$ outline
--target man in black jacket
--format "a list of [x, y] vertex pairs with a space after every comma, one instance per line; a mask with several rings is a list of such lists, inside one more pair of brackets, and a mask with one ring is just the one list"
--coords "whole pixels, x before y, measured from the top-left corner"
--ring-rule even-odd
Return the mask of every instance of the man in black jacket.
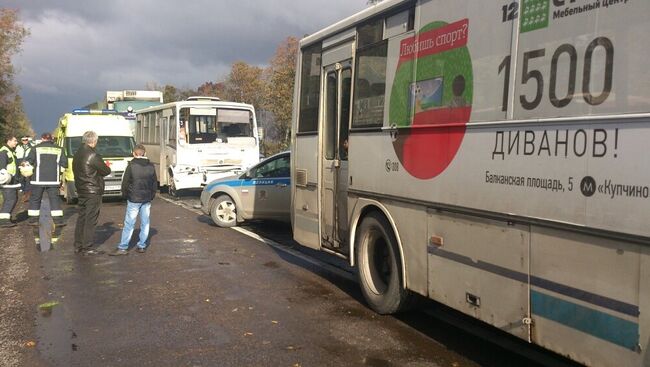
[[133, 232], [136, 219], [140, 214], [140, 227], [139, 240], [136, 245], [138, 253], [145, 253], [146, 251], [150, 225], [150, 216], [151, 202], [155, 196], [158, 184], [154, 166], [145, 155], [145, 147], [139, 143], [135, 148], [133, 154], [134, 158], [128, 165], [124, 174], [122, 182], [122, 195], [127, 197], [127, 206], [122, 234], [120, 243], [117, 248], [108, 255], [112, 256], [127, 255], [130, 240]]
[[75, 252], [85, 255], [96, 255], [104, 252], [92, 249], [95, 230], [100, 211], [104, 189], [104, 176], [111, 174], [111, 169], [107, 166], [102, 157], [95, 149], [97, 144], [98, 138], [97, 134], [93, 131], [88, 131], [83, 134], [81, 147], [76, 152], [73, 159], [73, 170], [75, 181], [75, 186], [78, 196], [78, 216], [75, 231]]

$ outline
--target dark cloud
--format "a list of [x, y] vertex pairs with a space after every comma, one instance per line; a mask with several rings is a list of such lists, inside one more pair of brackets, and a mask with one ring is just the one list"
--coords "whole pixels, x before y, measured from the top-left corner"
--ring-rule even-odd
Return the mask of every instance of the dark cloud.
[[21, 9], [21, 18], [31, 33], [23, 45], [23, 52], [14, 60], [18, 70], [17, 81], [21, 89], [28, 114], [38, 132], [52, 129], [61, 113], [100, 99], [106, 90], [141, 89], [148, 83], [167, 84], [194, 88], [206, 81], [214, 81], [224, 77], [234, 61], [240, 60], [257, 65], [265, 65], [272, 56], [278, 44], [288, 36], [300, 37], [318, 30], [364, 8], [367, 0], [314, 0], [299, 2], [281, 0], [269, 2], [247, 0], [235, 1], [211, 0], [174, 1], [138, 0], [88, 1], [68, 0], [5, 0], [5, 7]]

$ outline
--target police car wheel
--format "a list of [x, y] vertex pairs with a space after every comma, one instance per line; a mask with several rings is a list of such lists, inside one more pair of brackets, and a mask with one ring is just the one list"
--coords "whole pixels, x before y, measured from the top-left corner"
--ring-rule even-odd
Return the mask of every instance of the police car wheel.
[[236, 226], [237, 222], [237, 209], [234, 200], [230, 196], [226, 195], [221, 195], [215, 199], [211, 207], [210, 214], [212, 219], [217, 226], [222, 227], [231, 227]]

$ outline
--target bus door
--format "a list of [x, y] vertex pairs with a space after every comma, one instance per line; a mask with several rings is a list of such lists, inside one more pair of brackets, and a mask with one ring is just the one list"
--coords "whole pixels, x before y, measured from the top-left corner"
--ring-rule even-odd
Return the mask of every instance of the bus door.
[[[324, 120], [322, 140], [321, 221], [321, 240], [322, 246], [334, 249], [344, 249], [347, 245], [348, 218], [347, 207], [348, 173], [347, 149], [348, 145], [348, 132], [351, 114], [351, 98], [352, 60], [348, 59], [340, 62], [331, 63], [323, 68], [323, 74], [325, 79], [324, 88]], [[326, 60], [325, 54], [322, 59]]]

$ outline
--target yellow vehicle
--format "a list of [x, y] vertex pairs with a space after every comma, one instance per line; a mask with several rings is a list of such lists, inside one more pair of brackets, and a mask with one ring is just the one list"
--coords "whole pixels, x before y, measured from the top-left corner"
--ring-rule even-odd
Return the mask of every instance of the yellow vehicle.
[[132, 151], [135, 144], [129, 122], [123, 115], [111, 110], [100, 110], [77, 109], [71, 113], [67, 113], [62, 116], [55, 131], [55, 142], [63, 148], [68, 160], [68, 167], [62, 174], [62, 185], [60, 190], [67, 203], [72, 203], [77, 198], [72, 167], [73, 156], [82, 143], [82, 136], [87, 131], [94, 131], [98, 136], [97, 152], [101, 155], [112, 170], [111, 174], [105, 177], [105, 187], [104, 196], [120, 196], [122, 176], [128, 163], [132, 158]]

